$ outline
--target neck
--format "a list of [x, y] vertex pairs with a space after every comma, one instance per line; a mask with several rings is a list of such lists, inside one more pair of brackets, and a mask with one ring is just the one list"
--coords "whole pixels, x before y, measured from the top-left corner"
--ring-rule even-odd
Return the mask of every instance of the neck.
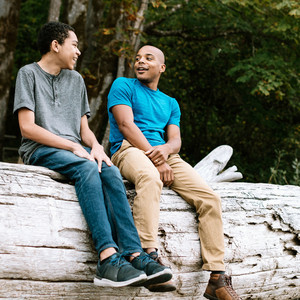
[[46, 72], [52, 75], [56, 75], [55, 76], [59, 74], [61, 70], [61, 68], [60, 66], [56, 64], [54, 59], [50, 57], [50, 55], [46, 54], [42, 56], [41, 60], [37, 62], [40, 67]]
[[155, 91], [157, 90], [158, 86], [158, 82], [144, 82], [140, 80], [139, 80], [141, 83], [142, 84], [149, 88], [150, 89], [154, 90]]

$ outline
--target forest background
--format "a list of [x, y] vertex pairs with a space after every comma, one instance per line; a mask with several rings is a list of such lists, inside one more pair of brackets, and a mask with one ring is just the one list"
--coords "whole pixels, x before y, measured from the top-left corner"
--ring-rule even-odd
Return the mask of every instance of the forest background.
[[58, 20], [69, 24], [75, 28], [81, 53], [76, 69], [81, 73], [86, 83], [92, 113], [89, 123], [97, 138], [108, 149], [108, 134], [109, 130], [106, 106], [107, 97], [112, 81], [119, 76], [134, 77], [132, 66], [137, 49], [144, 44], [151, 44], [160, 48], [165, 53], [167, 69], [161, 78], [159, 89], [178, 100], [182, 113], [181, 127], [182, 141], [181, 156], [193, 166], [218, 145], [228, 144], [235, 150], [229, 164], [236, 165], [246, 181], [300, 185], [300, 140], [299, 37], [300, 5], [298, 1], [278, 0], [134, 0], [0, 0], [0, 161], [16, 162], [18, 158], [17, 151], [21, 138], [16, 116], [12, 114], [15, 80], [19, 68], [40, 58], [36, 45], [36, 37], [41, 25], [50, 20]]

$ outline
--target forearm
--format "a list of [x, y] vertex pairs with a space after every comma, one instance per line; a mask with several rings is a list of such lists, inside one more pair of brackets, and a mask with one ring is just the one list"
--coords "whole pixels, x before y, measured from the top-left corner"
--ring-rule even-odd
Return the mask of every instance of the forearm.
[[91, 148], [92, 148], [97, 145], [100, 145], [93, 132], [88, 128], [82, 132], [81, 133], [81, 138], [83, 143], [87, 146]]
[[138, 127], [132, 122], [133, 123], [128, 123], [119, 125], [119, 128], [121, 132], [127, 141], [134, 146], [144, 151], [150, 150], [151, 146], [150, 144], [144, 135]]
[[176, 137], [176, 138], [169, 139], [166, 143], [165, 145], [169, 148], [168, 149], [169, 155], [174, 154], [175, 154], [179, 153], [181, 146], [181, 138]]
[[74, 151], [74, 146], [76, 146], [76, 143], [61, 137], [35, 124], [29, 124], [25, 126], [20, 126], [22, 136], [25, 138], [32, 140], [36, 142], [47, 146], [52, 147], [58, 148], [70, 151]]

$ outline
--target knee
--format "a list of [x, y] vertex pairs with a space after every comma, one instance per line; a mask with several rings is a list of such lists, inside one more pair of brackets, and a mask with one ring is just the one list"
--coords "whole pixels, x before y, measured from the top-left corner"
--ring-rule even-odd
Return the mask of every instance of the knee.
[[123, 179], [121, 174], [118, 168], [114, 165], [108, 166], [104, 163], [102, 165], [100, 176], [105, 182], [109, 183], [114, 181], [115, 182], [120, 181], [121, 183]]
[[76, 171], [80, 174], [87, 176], [96, 175], [98, 175], [99, 172], [97, 163], [96, 162], [85, 159], [84, 158], [76, 167]]
[[137, 173], [137, 180], [136, 184], [141, 184], [146, 185], [144, 184], [150, 185], [154, 186], [152, 187], [159, 186], [161, 189], [163, 185], [163, 184], [161, 180], [160, 179], [160, 175], [156, 168], [154, 170], [150, 169], [139, 170]]
[[211, 192], [201, 199], [203, 199], [203, 204], [204, 204], [201, 208], [201, 210], [203, 210], [207, 212], [208, 213], [215, 215], [215, 214], [218, 215], [221, 213], [221, 200], [219, 195], [213, 192]]
[[198, 191], [193, 191], [195, 192], [190, 195], [190, 198], [192, 203], [196, 208], [198, 212], [198, 210], [200, 211], [204, 209], [207, 210], [212, 210], [216, 209], [219, 210], [221, 206], [221, 200], [219, 195], [214, 192], [215, 191], [210, 190], [202, 191], [204, 190], [200, 190]]
[[103, 166], [102, 169], [103, 173], [106, 173], [104, 174], [110, 177], [118, 178], [122, 180], [122, 177], [118, 168], [114, 165], [113, 165], [109, 167], [107, 166]]

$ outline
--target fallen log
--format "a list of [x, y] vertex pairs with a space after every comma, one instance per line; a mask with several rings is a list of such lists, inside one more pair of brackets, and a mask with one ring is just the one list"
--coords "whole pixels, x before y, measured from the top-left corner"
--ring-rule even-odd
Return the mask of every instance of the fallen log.
[[[143, 287], [137, 288], [129, 287], [116, 289], [95, 287], [92, 282], [96, 267], [97, 257], [90, 234], [78, 203], [74, 188], [64, 177], [57, 173], [44, 168], [15, 164], [0, 163], [0, 298], [13, 299], [177, 299], [201, 299], [210, 273], [201, 271], [200, 246], [197, 231], [197, 220], [194, 210], [184, 200], [171, 190], [164, 188], [162, 193], [159, 232], [160, 253], [164, 263], [171, 266], [174, 273], [174, 281], [177, 286], [177, 291], [168, 293], [152, 293]], [[227, 272], [232, 275], [234, 287], [242, 299], [299, 299], [300, 291], [300, 187], [235, 182], [211, 183], [212, 188], [221, 195], [222, 201], [226, 253], [225, 260]], [[128, 196], [131, 200], [135, 192], [133, 186], [126, 183]]]

